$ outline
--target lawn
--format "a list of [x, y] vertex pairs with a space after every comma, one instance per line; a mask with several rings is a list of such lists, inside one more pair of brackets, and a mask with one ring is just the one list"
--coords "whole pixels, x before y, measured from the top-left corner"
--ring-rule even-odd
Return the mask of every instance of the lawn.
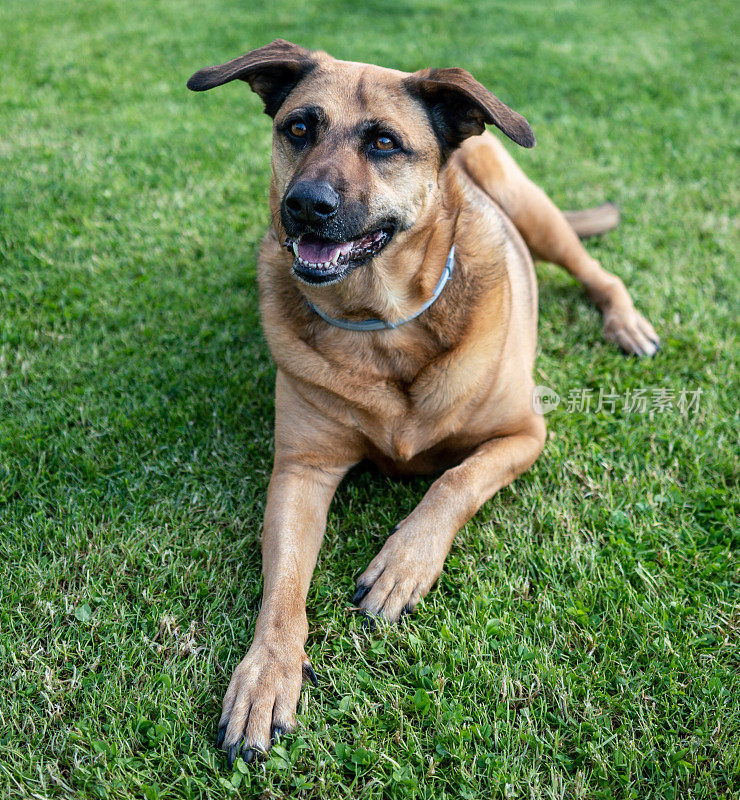
[[[0, 655], [0, 797], [165, 798], [735, 798], [740, 797], [740, 579], [737, 560], [738, 304], [737, 169], [737, 11], [735, 3], [523, 2], [428, 0], [313, 3], [149, 0], [2, 0], [0, 10]], [[347, 58], [412, 70], [426, 66], [464, 66], [532, 122], [539, 146], [516, 154], [526, 171], [564, 208], [615, 201], [624, 217], [618, 230], [589, 244], [590, 252], [623, 278], [663, 339], [663, 351], [652, 361], [627, 360], [602, 340], [598, 315], [569, 277], [551, 265], [540, 265], [540, 342], [536, 379], [564, 398], [548, 416], [550, 439], [537, 465], [483, 508], [459, 535], [437, 586], [403, 626], [369, 633], [349, 610], [354, 582], [395, 524], [417, 503], [429, 481], [392, 482], [368, 467], [355, 470], [339, 489], [309, 597], [309, 654], [321, 683], [303, 690], [299, 731], [274, 748], [268, 761], [229, 768], [212, 744], [223, 691], [250, 641], [260, 595], [259, 530], [271, 465], [274, 371], [259, 325], [255, 279], [255, 249], [267, 222], [270, 127], [257, 98], [239, 83], [197, 96], [184, 85], [198, 67], [225, 60], [279, 36]], [[644, 411], [625, 404], [641, 388], [649, 401]]]

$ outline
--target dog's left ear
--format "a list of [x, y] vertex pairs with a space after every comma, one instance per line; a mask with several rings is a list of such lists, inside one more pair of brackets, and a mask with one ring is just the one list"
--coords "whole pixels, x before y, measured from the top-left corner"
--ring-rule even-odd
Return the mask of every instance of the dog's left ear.
[[412, 74], [405, 82], [406, 88], [425, 103], [433, 126], [443, 148], [448, 153], [460, 145], [465, 139], [483, 132], [486, 124], [493, 124], [514, 141], [524, 147], [531, 148], [536, 142], [533, 131], [525, 118], [507, 106], [466, 71], [459, 68], [426, 69]]
[[278, 39], [269, 44], [225, 63], [204, 68], [195, 73], [187, 82], [187, 87], [194, 91], [204, 91], [237, 79], [247, 82], [250, 86], [263, 100], [266, 113], [273, 117], [294, 87], [316, 66], [317, 62], [312, 52], [304, 48], [284, 40]]

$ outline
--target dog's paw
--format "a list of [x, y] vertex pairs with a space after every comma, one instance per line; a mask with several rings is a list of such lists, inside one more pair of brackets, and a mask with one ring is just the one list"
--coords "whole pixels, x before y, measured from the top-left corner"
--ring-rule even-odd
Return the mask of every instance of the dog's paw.
[[224, 698], [222, 714], [219, 721], [216, 745], [227, 753], [230, 768], [239, 756], [248, 763], [269, 750], [273, 742], [294, 729], [296, 711], [303, 679], [308, 678], [316, 685], [316, 676], [303, 649], [278, 642], [267, 645], [255, 642], [235, 670]]
[[386, 542], [382, 549], [358, 579], [356, 585], [356, 591], [352, 599], [353, 604], [371, 620], [378, 617], [395, 623], [403, 616], [412, 612], [418, 603], [429, 591], [441, 573], [444, 557], [438, 558], [434, 548], [424, 547], [423, 542], [408, 533], [403, 525]]
[[625, 353], [642, 357], [652, 357], [660, 350], [660, 340], [652, 325], [633, 306], [623, 310], [607, 312], [604, 315], [604, 335], [607, 340], [615, 342]]

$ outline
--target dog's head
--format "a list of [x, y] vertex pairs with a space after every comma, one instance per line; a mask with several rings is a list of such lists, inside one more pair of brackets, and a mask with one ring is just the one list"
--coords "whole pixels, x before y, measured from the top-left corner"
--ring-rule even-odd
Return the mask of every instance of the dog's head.
[[239, 79], [247, 82], [263, 100], [266, 113], [274, 118], [272, 194], [282, 229], [277, 231], [294, 254], [293, 272], [307, 284], [327, 284], [340, 280], [357, 267], [370, 262], [404, 232], [411, 229], [435, 199], [439, 172], [460, 142], [483, 131], [486, 124], [495, 125], [517, 143], [530, 148], [536, 143], [529, 124], [462, 69], [430, 69], [411, 74], [370, 65], [336, 60], [322, 52], [313, 52], [280, 39], [231, 61], [197, 71], [188, 82], [188, 88], [199, 92]]

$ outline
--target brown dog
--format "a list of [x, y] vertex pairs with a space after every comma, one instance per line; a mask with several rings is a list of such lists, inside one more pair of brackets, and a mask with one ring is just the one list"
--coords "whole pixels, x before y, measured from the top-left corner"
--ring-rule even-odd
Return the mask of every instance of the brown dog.
[[435, 69], [409, 74], [372, 65], [346, 62], [280, 40], [228, 62], [198, 71], [187, 84], [199, 92], [240, 78], [259, 94], [274, 122], [270, 202], [273, 224], [263, 239], [258, 266], [262, 321], [277, 368], [275, 457], [262, 534], [264, 589], [253, 645], [234, 673], [224, 699], [217, 744], [228, 751], [230, 764], [240, 753], [248, 762], [293, 726], [303, 677], [315, 678], [304, 649], [308, 631], [305, 602], [333, 494], [349, 467], [368, 457], [393, 474], [443, 472], [410, 515], [403, 520], [359, 579], [354, 602], [367, 614], [394, 621], [415, 607], [437, 580], [456, 533], [487, 499], [531, 466], [544, 446], [545, 424], [532, 405], [538, 295], [531, 255], [562, 265], [583, 284], [604, 316], [605, 335], [631, 354], [653, 355], [659, 343], [652, 326], [637, 312], [621, 280], [606, 271], [584, 251], [576, 234], [600, 233], [617, 223], [613, 206], [573, 215], [572, 226], [541, 190], [528, 180], [499, 142], [483, 128], [489, 123], [526, 148], [536, 143], [529, 124], [461, 69]]

